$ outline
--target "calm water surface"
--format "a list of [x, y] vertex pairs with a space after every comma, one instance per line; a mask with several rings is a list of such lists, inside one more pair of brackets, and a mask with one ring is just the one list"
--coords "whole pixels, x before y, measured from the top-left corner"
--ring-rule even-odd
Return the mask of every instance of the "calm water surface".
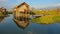
[[51, 24], [47, 25], [39, 24], [30, 23], [25, 29], [21, 29], [23, 28], [17, 26], [17, 25], [13, 20], [13, 15], [10, 14], [8, 17], [3, 17], [5, 18], [1, 20], [0, 25], [0, 34], [60, 34], [60, 23]]

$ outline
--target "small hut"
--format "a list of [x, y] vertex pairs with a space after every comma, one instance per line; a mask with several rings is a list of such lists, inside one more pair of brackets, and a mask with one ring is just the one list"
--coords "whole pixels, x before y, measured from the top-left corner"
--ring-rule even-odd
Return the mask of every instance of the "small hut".
[[22, 20], [21, 18], [29, 18], [30, 14], [28, 13], [30, 12], [29, 9], [29, 5], [24, 2], [14, 8], [14, 13], [13, 11], [14, 17], [15, 18], [19, 20], [21, 19]]
[[6, 8], [2, 7], [0, 9], [0, 16], [3, 16], [7, 15], [7, 11]]
[[24, 2], [19, 5], [13, 8], [15, 9], [13, 9], [14, 13], [13, 11], [14, 19], [16, 22], [18, 24], [23, 27], [26, 27], [29, 21], [30, 20], [28, 20], [30, 16], [29, 11], [30, 13], [29, 6], [29, 5]]

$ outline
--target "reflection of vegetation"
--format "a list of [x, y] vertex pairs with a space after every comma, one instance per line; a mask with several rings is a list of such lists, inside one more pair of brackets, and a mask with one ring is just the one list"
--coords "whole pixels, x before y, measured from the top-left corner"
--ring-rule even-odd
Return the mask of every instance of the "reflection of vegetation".
[[56, 9], [53, 9], [49, 10], [32, 10], [35, 14], [39, 15], [43, 14], [42, 15], [41, 17], [32, 19], [33, 22], [38, 23], [48, 24], [51, 23], [60, 22], [60, 9], [59, 11]]
[[4, 18], [5, 17], [0, 17], [0, 23]]

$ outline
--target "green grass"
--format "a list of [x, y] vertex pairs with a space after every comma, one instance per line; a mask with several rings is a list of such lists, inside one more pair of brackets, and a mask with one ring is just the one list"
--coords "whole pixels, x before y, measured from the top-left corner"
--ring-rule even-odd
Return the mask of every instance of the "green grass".
[[52, 18], [56, 21], [54, 22], [60, 22], [60, 16], [58, 15], [56, 16], [55, 16]]
[[47, 15], [49, 16], [44, 16], [37, 18], [30, 20], [33, 22], [39, 24], [50, 24], [58, 22], [60, 22], [60, 15], [56, 16], [58, 15]]
[[[33, 23], [41, 24], [42, 23], [42, 24], [52, 24], [52, 23], [60, 22], [60, 12], [58, 12], [54, 10], [49, 10], [47, 11], [47, 10], [42, 10], [42, 11], [39, 11], [39, 10], [32, 10], [32, 12], [34, 12], [36, 15], [41, 15], [42, 14], [42, 15], [46, 15], [41, 17], [43, 17], [35, 18], [31, 20]], [[46, 16], [47, 15], [47, 16]]]
[[6, 15], [1, 12], [0, 13], [0, 16], [4, 16]]

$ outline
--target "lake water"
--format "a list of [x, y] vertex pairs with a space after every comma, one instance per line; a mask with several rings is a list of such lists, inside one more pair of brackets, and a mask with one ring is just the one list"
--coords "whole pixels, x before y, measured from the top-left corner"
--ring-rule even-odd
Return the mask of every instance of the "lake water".
[[13, 15], [10, 14], [9, 16], [3, 18], [0, 23], [0, 34], [60, 34], [60, 23], [51, 24], [47, 25], [39, 24], [35, 24], [31, 22], [29, 24], [25, 29], [21, 29], [23, 28], [17, 26], [17, 25], [13, 20]]

